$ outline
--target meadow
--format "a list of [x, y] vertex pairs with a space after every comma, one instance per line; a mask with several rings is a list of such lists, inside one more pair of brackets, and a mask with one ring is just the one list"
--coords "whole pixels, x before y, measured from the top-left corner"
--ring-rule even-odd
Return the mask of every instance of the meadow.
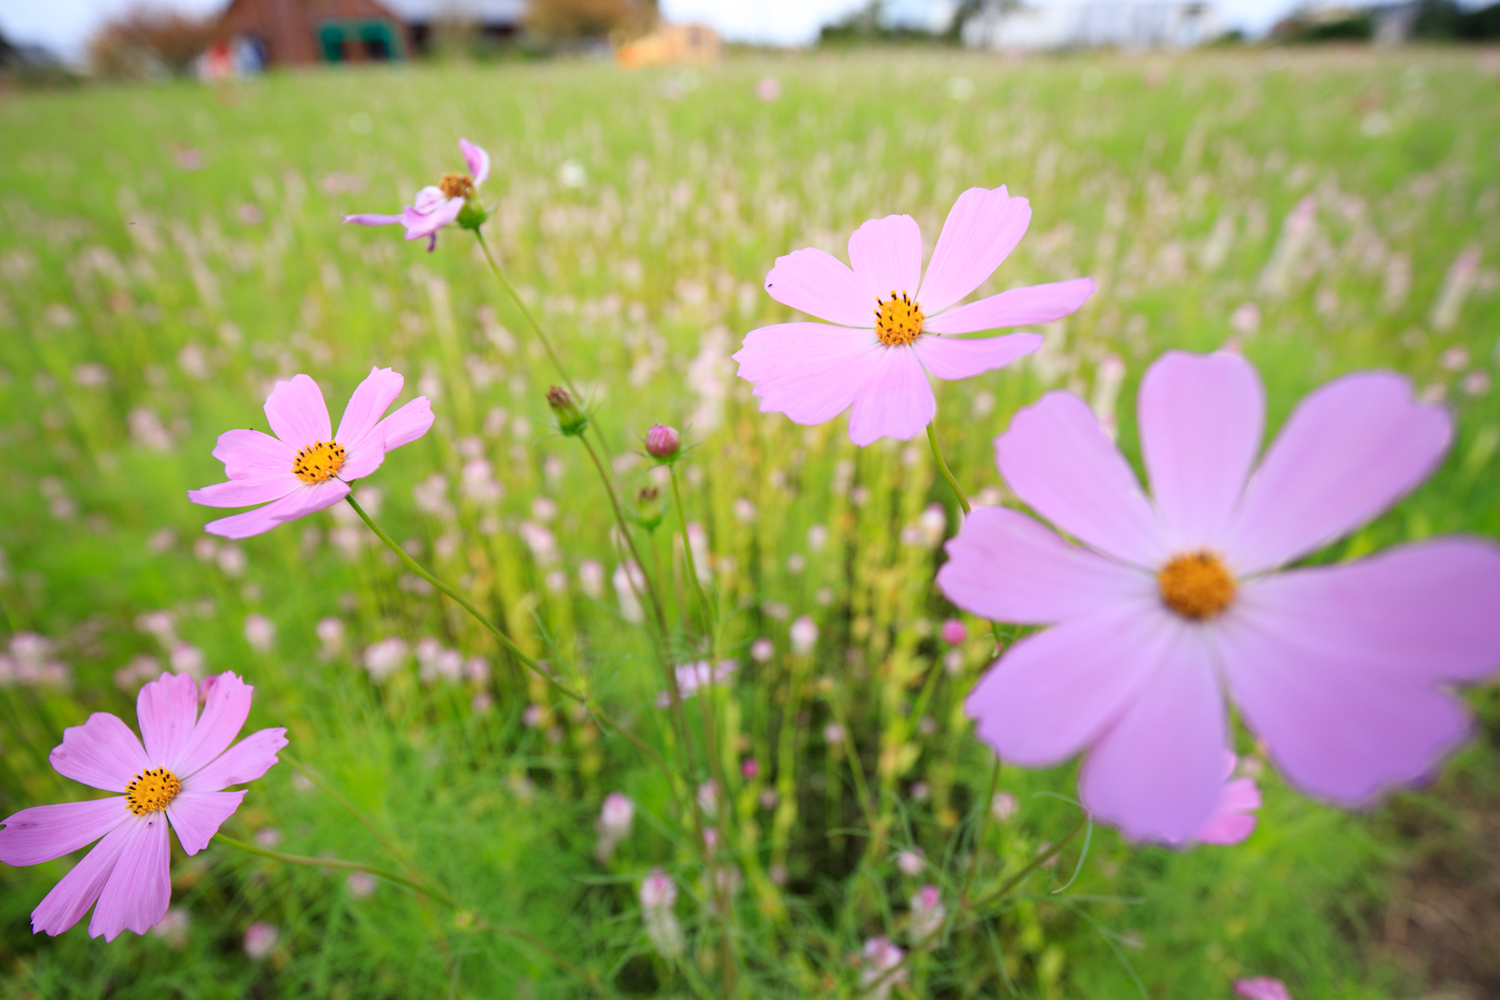
[[[1263, 373], [1273, 431], [1300, 396], [1345, 371], [1389, 367], [1453, 409], [1459, 433], [1438, 474], [1390, 512], [1315, 558], [1330, 562], [1445, 531], [1500, 536], [1500, 59], [1486, 51], [1417, 49], [1014, 59], [943, 51], [739, 57], [709, 67], [627, 73], [597, 62], [406, 67], [279, 75], [215, 88], [185, 83], [0, 96], [0, 628], [0, 814], [86, 795], [46, 762], [64, 729], [101, 710], [133, 722], [135, 690], [164, 669], [238, 673], [257, 688], [250, 728], [286, 725], [291, 745], [223, 830], [274, 852], [390, 865], [405, 854], [462, 903], [458, 913], [402, 886], [212, 846], [189, 859], [174, 845], [170, 920], [145, 937], [32, 936], [28, 914], [73, 860], [0, 870], [0, 997], [566, 997], [592, 995], [578, 968], [615, 996], [713, 996], [724, 901], [733, 907], [745, 997], [870, 997], [857, 956], [868, 937], [899, 933], [908, 898], [924, 880], [896, 865], [897, 848], [922, 848], [934, 866], [1000, 881], [1073, 826], [1075, 767], [1000, 773], [1009, 808], [985, 822], [992, 753], [974, 737], [961, 702], [994, 651], [987, 623], [957, 614], [931, 582], [961, 515], [923, 440], [853, 447], [844, 417], [814, 428], [760, 412], [730, 358], [749, 329], [792, 317], [761, 288], [775, 257], [809, 245], [843, 257], [848, 234], [867, 218], [909, 212], [930, 246], [960, 191], [1006, 184], [1035, 210], [1028, 235], [980, 293], [1088, 275], [1100, 289], [1076, 315], [1043, 327], [1044, 349], [1009, 369], [938, 387], [937, 433], [954, 473], [978, 504], [1009, 503], [990, 446], [1016, 409], [1059, 386], [1081, 394], [1136, 461], [1135, 384], [1163, 349], [1241, 349]], [[1301, 999], [1424, 996], [1430, 988], [1500, 988], [1473, 925], [1423, 872], [1480, 883], [1500, 869], [1486, 836], [1500, 807], [1500, 691], [1471, 690], [1476, 736], [1433, 785], [1356, 814], [1308, 801], [1265, 767], [1258, 830], [1236, 847], [1142, 848], [1099, 826], [1029, 878], [1003, 910], [914, 962], [892, 996], [1229, 997], [1236, 976], [1276, 975]], [[395, 453], [354, 494], [410, 554], [500, 620], [523, 652], [554, 667], [643, 737], [671, 747], [659, 676], [596, 471], [577, 442], [556, 432], [544, 397], [555, 371], [467, 232], [445, 229], [432, 254], [392, 230], [340, 226], [341, 212], [397, 212], [418, 188], [459, 167], [458, 136], [491, 152], [486, 239], [581, 387], [622, 494], [661, 489], [662, 526], [635, 533], [662, 588], [683, 663], [693, 657], [694, 590], [667, 484], [641, 453], [649, 425], [683, 429], [682, 507], [737, 670], [714, 707], [734, 885], [716, 884], [672, 820], [673, 792], [630, 744], [563, 699], [401, 562], [343, 505], [237, 544], [210, 537], [184, 492], [224, 478], [210, 453], [221, 430], [264, 425], [260, 407], [276, 378], [313, 374], [335, 411], [372, 365], [392, 366], [433, 403], [434, 430]], [[676, 878], [687, 955], [668, 961], [644, 928], [637, 890], [653, 866]], [[595, 818], [617, 790], [635, 802], [633, 829], [601, 851]], [[861, 810], [873, 800], [889, 825], [887, 846], [872, 846]], [[957, 616], [968, 637], [947, 643], [940, 625]]]

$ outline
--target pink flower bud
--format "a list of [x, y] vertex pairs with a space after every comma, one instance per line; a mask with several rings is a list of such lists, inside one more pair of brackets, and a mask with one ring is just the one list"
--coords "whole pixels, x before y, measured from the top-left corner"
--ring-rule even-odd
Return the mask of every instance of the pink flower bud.
[[679, 432], [671, 426], [658, 424], [653, 426], [647, 431], [645, 439], [646, 449], [651, 456], [659, 460], [669, 460], [676, 457], [680, 449], [681, 441]]
[[741, 766], [741, 776], [747, 780], [753, 780], [758, 776], [760, 768], [758, 762], [755, 758], [751, 757], [742, 761]]
[[951, 646], [959, 645], [966, 641], [968, 635], [967, 630], [963, 622], [957, 619], [947, 619], [941, 627], [941, 637], [944, 642]]

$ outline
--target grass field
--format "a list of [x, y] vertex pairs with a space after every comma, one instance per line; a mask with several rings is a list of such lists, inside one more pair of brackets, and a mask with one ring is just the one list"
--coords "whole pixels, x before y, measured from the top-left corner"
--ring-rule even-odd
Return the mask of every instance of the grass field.
[[[493, 154], [488, 240], [587, 391], [628, 493], [652, 482], [639, 439], [657, 421], [686, 429], [685, 514], [702, 527], [737, 674], [717, 713], [731, 808], [745, 997], [860, 997], [856, 952], [870, 935], [895, 934], [917, 880], [867, 850], [850, 763], [827, 725], [846, 724], [897, 838], [944, 860], [983, 810], [991, 759], [960, 710], [991, 649], [981, 622], [951, 657], [936, 629], [953, 612], [930, 581], [959, 513], [922, 442], [853, 448], [843, 418], [813, 429], [758, 412], [729, 358], [748, 329], [790, 317], [760, 286], [776, 256], [811, 244], [843, 257], [846, 237], [864, 219], [905, 211], [921, 222], [929, 251], [950, 203], [966, 187], [1007, 184], [1035, 209], [1030, 233], [982, 291], [1090, 275], [1100, 291], [1021, 366], [938, 388], [938, 433], [969, 495], [1004, 502], [990, 444], [1016, 408], [1061, 385], [1112, 416], [1133, 458], [1135, 381], [1163, 348], [1210, 350], [1233, 340], [1262, 370], [1274, 429], [1298, 397], [1340, 372], [1388, 366], [1453, 407], [1460, 428], [1449, 459], [1428, 485], [1322, 559], [1452, 530], [1500, 536], [1500, 64], [1483, 52], [1415, 49], [1015, 61], [950, 52], [740, 59], [697, 70], [635, 73], [579, 62], [283, 74], [222, 90], [184, 84], [0, 97], [0, 607], [11, 653], [0, 699], [0, 813], [86, 795], [46, 764], [63, 728], [105, 710], [134, 722], [134, 690], [162, 668], [238, 671], [258, 689], [250, 726], [287, 725], [292, 756], [339, 790], [477, 915], [523, 930], [626, 995], [704, 996], [717, 959], [705, 872], [672, 821], [669, 787], [623, 742], [571, 710], [338, 508], [237, 545], [209, 538], [183, 492], [223, 478], [209, 452], [222, 429], [256, 425], [272, 381], [307, 371], [337, 409], [372, 364], [391, 365], [433, 401], [438, 423], [355, 492], [406, 549], [500, 618], [526, 652], [557, 665], [646, 738], [667, 742], [650, 644], [630, 622], [602, 488], [577, 443], [549, 432], [544, 393], [556, 376], [466, 232], [445, 230], [433, 254], [389, 231], [339, 226], [339, 213], [398, 211], [419, 187], [460, 166], [460, 134]], [[1277, 975], [1299, 1000], [1423, 995], [1431, 971], [1392, 942], [1392, 911], [1427, 836], [1484, 853], [1465, 810], [1496, 801], [1500, 703], [1494, 686], [1471, 693], [1480, 735], [1436, 791], [1409, 793], [1369, 815], [1346, 815], [1300, 798], [1267, 769], [1259, 830], [1234, 848], [1137, 849], [1098, 829], [1075, 882], [1076, 843], [1001, 915], [915, 965], [896, 996], [1228, 997], [1235, 975]], [[335, 871], [284, 866], [218, 845], [188, 859], [173, 845], [174, 927], [142, 938], [31, 937], [28, 914], [72, 860], [0, 870], [0, 997], [558, 997], [588, 992], [525, 940], [480, 932], [439, 905], [385, 882], [370, 895]], [[380, 843], [284, 759], [252, 791], [223, 832], [293, 854], [388, 863]], [[979, 877], [999, 879], [1073, 824], [1073, 768], [1001, 774], [1020, 812], [988, 826]], [[664, 962], [643, 933], [636, 886], [653, 865], [677, 877], [689, 957]], [[648, 555], [681, 622], [690, 618], [691, 590], [669, 515]], [[607, 861], [595, 859], [594, 817], [615, 789], [636, 801], [636, 828]], [[377, 684], [363, 651], [395, 637], [416, 652]], [[255, 959], [241, 945], [253, 922], [276, 928], [276, 944]], [[818, 625], [814, 651], [794, 652], [789, 629], [803, 615]], [[796, 803], [798, 822], [779, 826], [766, 791]], [[781, 80], [779, 100], [756, 99], [763, 76]]]

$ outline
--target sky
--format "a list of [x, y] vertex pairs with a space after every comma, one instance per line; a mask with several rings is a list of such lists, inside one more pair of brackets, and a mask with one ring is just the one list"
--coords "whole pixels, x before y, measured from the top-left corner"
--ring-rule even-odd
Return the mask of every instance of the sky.
[[[711, 23], [726, 39], [784, 45], [804, 45], [815, 39], [819, 27], [863, 5], [866, 0], [659, 0], [668, 20]], [[0, 0], [0, 30], [12, 41], [41, 44], [73, 62], [81, 61], [89, 35], [112, 15], [132, 5], [136, 0]], [[1225, 23], [1258, 34], [1296, 4], [1297, 0], [1217, 0], [1216, 4]], [[941, 22], [952, 0], [890, 0], [890, 8], [911, 20], [930, 19]], [[200, 14], [215, 11], [227, 5], [227, 0], [154, 0], [157, 4]], [[1078, 0], [1029, 0], [1034, 5], [1072, 3]]]

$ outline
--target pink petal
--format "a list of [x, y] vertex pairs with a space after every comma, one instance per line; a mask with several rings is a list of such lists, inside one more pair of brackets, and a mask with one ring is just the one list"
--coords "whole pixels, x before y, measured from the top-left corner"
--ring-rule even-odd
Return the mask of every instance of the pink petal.
[[1124, 601], [1020, 640], [981, 678], [965, 701], [965, 712], [976, 720], [978, 733], [1005, 761], [1027, 767], [1048, 767], [1066, 760], [1096, 738], [1127, 706], [1167, 658], [1183, 627], [1153, 600]]
[[295, 492], [265, 506], [209, 522], [204, 529], [208, 533], [236, 540], [262, 534], [282, 524], [325, 508], [343, 499], [351, 488], [340, 479], [335, 478], [312, 486], [302, 486]]
[[225, 463], [226, 477], [231, 480], [285, 473], [291, 469], [296, 449], [263, 432], [246, 429], [235, 429], [221, 434], [212, 453], [213, 457]]
[[840, 358], [870, 350], [878, 344], [872, 328], [852, 329], [811, 322], [792, 322], [753, 329], [745, 336], [742, 348], [731, 357], [739, 363], [738, 377], [754, 383], [784, 375], [795, 377], [805, 374], [810, 365], [824, 358]]
[[364, 213], [358, 214], [342, 215], [342, 222], [346, 224], [352, 223], [360, 225], [373, 226], [381, 226], [402, 223], [403, 215], [395, 215]]
[[[429, 430], [434, 421], [429, 398], [422, 396], [410, 401], [382, 420], [376, 427], [382, 438], [384, 450], [388, 452], [417, 440]], [[375, 437], [374, 432], [366, 438]]]
[[278, 473], [231, 480], [187, 492], [188, 499], [195, 504], [220, 508], [241, 507], [264, 503], [281, 498], [301, 487], [302, 483], [293, 473], [284, 470]]
[[[877, 299], [889, 297], [892, 292], [915, 295], [921, 283], [922, 247], [920, 229], [914, 219], [905, 215], [892, 215], [881, 219], [873, 219], [864, 223], [851, 235], [848, 245], [849, 260], [858, 286], [867, 304], [867, 317], [873, 317]], [[871, 319], [863, 319], [860, 324], [870, 323]]]
[[1249, 812], [1260, 807], [1261, 797], [1253, 779], [1243, 778], [1226, 783], [1221, 791], [1219, 799], [1210, 818], [1193, 832], [1188, 839], [1195, 842], [1220, 845], [1230, 845], [1242, 842], [1252, 834], [1258, 821]]
[[819, 249], [807, 248], [778, 258], [765, 280], [766, 291], [777, 301], [794, 309], [830, 322], [852, 327], [873, 328], [877, 305], [851, 270], [835, 257]]
[[167, 815], [186, 854], [192, 856], [207, 846], [220, 827], [237, 809], [248, 790], [229, 792], [183, 791], [166, 808]]
[[[326, 405], [319, 387], [312, 378], [304, 374], [298, 374], [288, 381], [278, 381], [266, 402], [264, 409], [271, 428], [278, 438], [293, 450], [331, 439], [331, 427]], [[289, 461], [284, 469], [291, 469]]]
[[1236, 354], [1197, 355], [1169, 350], [1147, 368], [1138, 395], [1139, 433], [1152, 493], [1171, 547], [1177, 551], [1208, 547], [1220, 551], [1260, 445], [1264, 421], [1264, 391], [1254, 366]]
[[922, 433], [935, 415], [935, 398], [926, 373], [913, 349], [907, 346], [876, 348], [880, 356], [875, 368], [855, 394], [849, 420], [850, 439], [855, 445], [866, 446], [883, 437], [906, 441]]
[[1281, 981], [1270, 977], [1256, 977], [1236, 980], [1234, 986], [1236, 995], [1247, 1000], [1292, 1000], [1291, 994]]
[[170, 905], [171, 888], [169, 864], [170, 846], [167, 817], [161, 812], [153, 812], [122, 825], [127, 834], [119, 858], [103, 888], [89, 926], [89, 937], [103, 937], [110, 942], [125, 929], [142, 935], [162, 919]]
[[441, 206], [446, 205], [449, 200], [439, 187], [432, 185], [428, 185], [419, 190], [414, 199], [414, 205], [404, 210], [403, 219], [408, 218], [412, 212], [422, 215], [428, 215]]
[[426, 213], [411, 209], [404, 211], [402, 220], [406, 227], [405, 239], [409, 241], [425, 238], [435, 235], [437, 231], [455, 221], [464, 207], [465, 199], [456, 197]]
[[947, 380], [964, 379], [1006, 366], [1021, 357], [1038, 349], [1044, 343], [1040, 335], [1023, 333], [1001, 336], [972, 339], [959, 339], [928, 334], [918, 337], [912, 345], [927, 372], [935, 377]]
[[232, 672], [225, 672], [218, 675], [209, 692], [202, 714], [180, 754], [174, 771], [180, 778], [187, 779], [225, 751], [235, 739], [247, 719], [252, 702], [253, 688]]
[[1415, 782], [1427, 776], [1468, 733], [1468, 715], [1457, 700], [1414, 679], [1394, 677], [1373, 666], [1356, 652], [1317, 649], [1296, 622], [1259, 609], [1249, 586], [1238, 603], [1216, 623], [1223, 665], [1231, 689], [1249, 728], [1267, 744], [1272, 758], [1292, 783], [1306, 793], [1349, 806], [1366, 805], [1388, 786]]
[[197, 683], [190, 675], [163, 673], [159, 679], [142, 685], [137, 697], [138, 723], [148, 758], [155, 767], [164, 766], [175, 773], [178, 769], [180, 756], [192, 735], [197, 715]]
[[0, 832], [0, 862], [13, 866], [25, 866], [49, 861], [74, 851], [104, 836], [130, 816], [122, 797], [33, 807], [19, 811], [3, 820], [4, 828]]
[[481, 184], [488, 179], [490, 169], [490, 158], [488, 153], [483, 149], [463, 138], [459, 139], [459, 147], [464, 157], [468, 169], [476, 185]]
[[834, 418], [853, 403], [857, 391], [879, 366], [883, 350], [870, 330], [847, 330], [821, 324], [799, 323], [766, 327], [751, 331], [745, 338], [745, 347], [733, 357], [740, 362], [739, 375], [757, 384], [753, 394], [761, 399], [761, 412], [781, 412], [797, 423], [818, 424]]
[[1085, 404], [1070, 392], [1054, 391], [1016, 413], [1007, 432], [996, 439], [997, 462], [1004, 479], [1026, 504], [1069, 534], [1100, 551], [1141, 566], [1154, 567], [1162, 562], [1169, 551], [1157, 519], [1133, 472]]
[[52, 750], [49, 759], [54, 769], [64, 776], [102, 790], [121, 793], [133, 777], [150, 766], [146, 753], [136, 735], [116, 716], [106, 713], [93, 713], [83, 725], [64, 729], [63, 743]]
[[1414, 400], [1408, 379], [1386, 372], [1365, 372], [1342, 377], [1310, 393], [1291, 414], [1252, 479], [1233, 531], [1228, 556], [1237, 572], [1247, 573], [1289, 562], [1345, 534], [1377, 515], [1422, 482], [1436, 466], [1452, 439], [1452, 420], [1444, 409]]
[[935, 314], [957, 302], [978, 288], [1006, 258], [1026, 232], [1031, 216], [1029, 203], [1026, 198], [1010, 197], [1004, 185], [996, 189], [970, 188], [958, 197], [947, 216], [917, 297], [928, 315]]
[[985, 331], [999, 328], [1046, 323], [1074, 313], [1096, 289], [1092, 279], [1082, 278], [1015, 289], [994, 295], [924, 320], [924, 329], [932, 333], [957, 334]]
[[277, 752], [288, 744], [285, 728], [267, 728], [251, 734], [204, 767], [183, 779], [183, 792], [218, 792], [232, 785], [243, 784], [258, 779], [272, 766], [278, 762]]
[[1223, 786], [1222, 757], [1227, 741], [1226, 716], [1211, 653], [1200, 628], [1179, 623], [1153, 675], [1095, 743], [1082, 769], [1078, 788], [1084, 805], [1097, 817], [1120, 828], [1130, 839], [1176, 842], [1190, 835], [1211, 816]]
[[1363, 670], [1376, 671], [1394, 680], [1478, 682], [1494, 674], [1500, 666], [1500, 548], [1487, 539], [1448, 537], [1397, 547], [1359, 561], [1301, 569], [1267, 577], [1245, 586], [1242, 600], [1259, 615], [1276, 620], [1280, 630], [1309, 649], [1357, 659]]
[[114, 870], [122, 852], [135, 833], [136, 819], [127, 812], [124, 820], [109, 833], [49, 891], [32, 913], [32, 933], [46, 933], [55, 936], [63, 933], [75, 925], [94, 904]]
[[935, 578], [939, 590], [957, 606], [980, 617], [998, 621], [1033, 624], [1050, 623], [1086, 615], [1123, 600], [1155, 598], [1156, 586], [1150, 575], [1123, 566], [1080, 547], [1070, 545], [1051, 530], [1019, 512], [1005, 508], [977, 508], [965, 520], [957, 536], [946, 544], [948, 559]]
[[361, 441], [376, 424], [401, 392], [404, 384], [404, 377], [389, 368], [372, 367], [370, 373], [356, 388], [344, 412], [333, 439], [347, 448]]

